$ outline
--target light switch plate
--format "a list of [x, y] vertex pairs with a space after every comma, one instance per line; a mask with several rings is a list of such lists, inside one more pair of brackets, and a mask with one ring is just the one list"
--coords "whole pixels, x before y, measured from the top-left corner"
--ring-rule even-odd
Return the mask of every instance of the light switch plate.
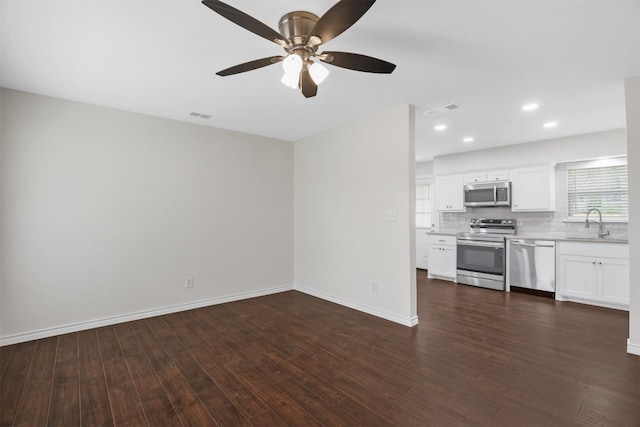
[[392, 222], [396, 222], [397, 220], [397, 210], [395, 209], [389, 209], [387, 210], [386, 221]]

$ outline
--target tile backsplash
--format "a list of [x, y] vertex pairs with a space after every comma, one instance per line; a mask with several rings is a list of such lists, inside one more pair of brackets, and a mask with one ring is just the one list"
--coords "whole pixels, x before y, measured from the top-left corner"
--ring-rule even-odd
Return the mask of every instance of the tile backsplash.
[[[552, 212], [512, 212], [509, 207], [481, 208], [467, 208], [467, 212], [440, 212], [438, 216], [440, 226], [439, 231], [455, 233], [469, 231], [469, 219], [474, 218], [512, 218], [517, 220], [517, 234], [524, 235], [559, 237], [598, 237], [598, 226], [594, 224], [589, 228], [585, 228], [584, 222], [567, 222], [566, 170], [567, 164], [559, 164], [556, 168], [555, 176], [556, 182], [556, 210]], [[628, 239], [628, 222], [605, 222], [605, 230], [610, 232], [609, 238], [620, 239]]]

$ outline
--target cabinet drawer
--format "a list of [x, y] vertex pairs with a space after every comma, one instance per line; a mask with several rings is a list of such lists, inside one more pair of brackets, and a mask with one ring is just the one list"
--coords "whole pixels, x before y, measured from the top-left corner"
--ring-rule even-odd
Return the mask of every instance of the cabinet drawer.
[[429, 236], [429, 244], [444, 245], [456, 245], [456, 236], [451, 235], [431, 234]]
[[628, 259], [629, 256], [628, 245], [623, 243], [603, 243], [595, 242], [591, 243], [575, 242], [568, 242], [560, 241], [558, 244], [558, 253], [562, 255], [574, 255], [590, 257]]

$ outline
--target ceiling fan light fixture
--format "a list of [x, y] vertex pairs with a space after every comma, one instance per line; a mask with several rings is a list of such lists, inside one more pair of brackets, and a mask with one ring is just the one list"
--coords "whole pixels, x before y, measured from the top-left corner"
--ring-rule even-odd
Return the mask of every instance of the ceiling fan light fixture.
[[309, 73], [311, 77], [316, 85], [320, 85], [327, 77], [329, 75], [329, 71], [326, 67], [319, 63], [315, 62], [311, 62], [308, 67]]
[[303, 60], [298, 54], [292, 53], [285, 57], [282, 63], [282, 67], [285, 72], [280, 82], [286, 86], [293, 89], [297, 89], [299, 86], [300, 71], [302, 70], [303, 64]]
[[286, 56], [282, 62], [282, 67], [286, 74], [299, 74], [301, 70], [303, 65], [303, 61], [301, 57], [297, 54], [293, 53]]
[[281, 79], [281, 83], [288, 87], [292, 89], [297, 89], [299, 85], [299, 73], [291, 73], [285, 72], [282, 78]]

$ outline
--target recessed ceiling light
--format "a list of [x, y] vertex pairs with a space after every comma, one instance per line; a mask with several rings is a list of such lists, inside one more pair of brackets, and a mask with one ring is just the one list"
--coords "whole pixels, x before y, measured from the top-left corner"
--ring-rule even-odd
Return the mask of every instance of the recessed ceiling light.
[[463, 142], [466, 143], [470, 143], [474, 141], [474, 138], [472, 137], [465, 137], [464, 139], [463, 137]]
[[523, 106], [522, 109], [524, 111], [532, 111], [538, 109], [539, 105], [535, 103], [531, 103]]
[[551, 128], [556, 127], [558, 123], [553, 121], [551, 122], [547, 122], [543, 124], [543, 127], [546, 128]]
[[434, 129], [437, 131], [442, 131], [448, 128], [447, 127], [447, 126], [443, 124], [439, 124], [434, 127]]

